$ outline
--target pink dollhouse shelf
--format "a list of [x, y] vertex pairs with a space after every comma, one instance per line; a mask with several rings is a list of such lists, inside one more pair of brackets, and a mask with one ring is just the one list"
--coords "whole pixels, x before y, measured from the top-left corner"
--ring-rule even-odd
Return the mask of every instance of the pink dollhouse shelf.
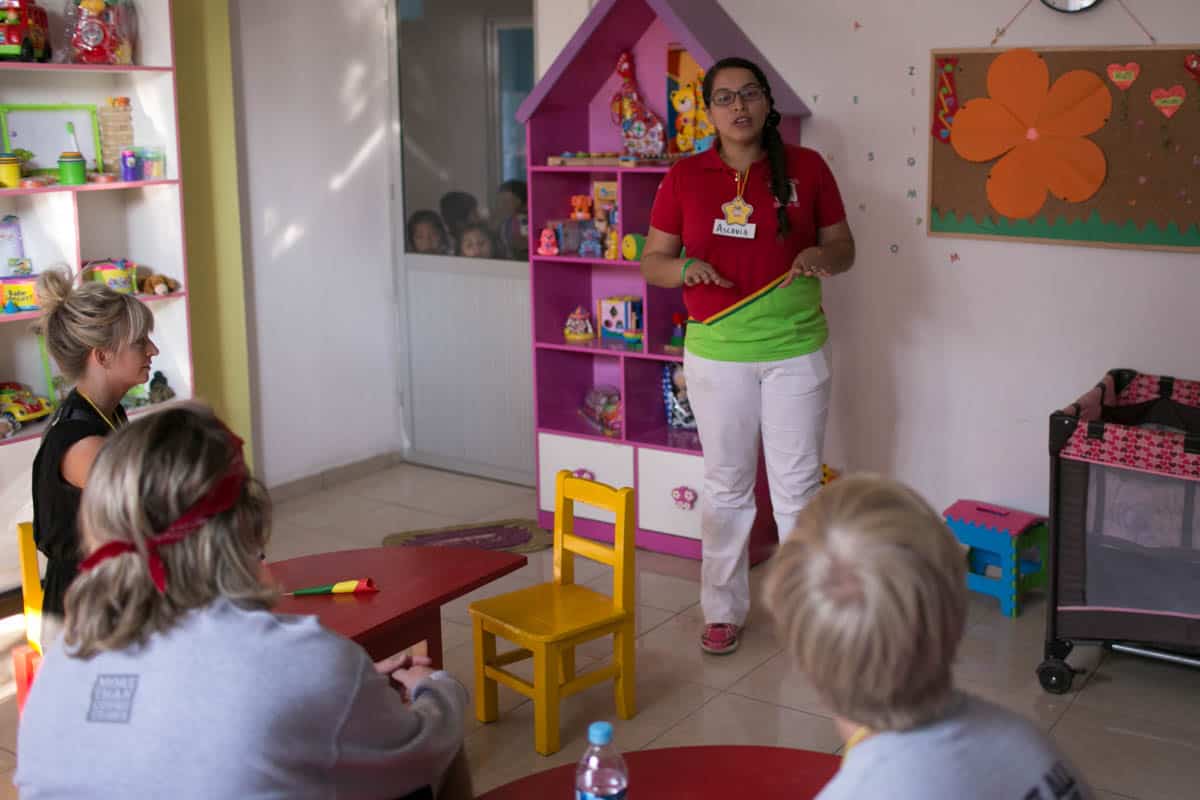
[[84, 72], [101, 73], [172, 72], [174, 68], [165, 66], [111, 65], [68, 64], [23, 62], [0, 62], [0, 72], [7, 71], [42, 72]]
[[594, 165], [579, 165], [557, 166], [537, 165], [530, 168], [530, 172], [541, 173], [599, 173], [603, 174], [630, 173], [650, 173], [665, 174], [668, 170], [669, 166], [627, 166], [629, 167]]
[[660, 349], [649, 352], [643, 352], [631, 351], [626, 354], [635, 358], [667, 362], [683, 363], [683, 354], [669, 353], [665, 352]]
[[621, 343], [609, 340], [594, 339], [590, 342], [580, 343], [554, 342], [537, 342], [535, 346], [539, 349], [598, 354], [617, 357], [624, 355], [642, 355], [639, 351]]
[[591, 258], [583, 258], [575, 256], [552, 256], [532, 255], [531, 260], [536, 263], [559, 263], [603, 266], [626, 267], [640, 269], [640, 262], [617, 259]]
[[618, 437], [607, 437], [596, 433], [580, 419], [578, 427], [570, 426], [539, 426], [537, 430], [541, 433], [545, 433], [569, 436], [573, 438], [589, 440], [611, 444], [617, 444], [622, 443], [622, 439]]
[[86, 192], [119, 190], [158, 186], [178, 185], [179, 181], [175, 179], [165, 179], [161, 180], [149, 180], [129, 182], [95, 183], [80, 185], [55, 185], [36, 188], [0, 189], [0, 197], [7, 196], [43, 194], [62, 192]]
[[639, 446], [644, 447], [689, 455], [698, 455], [702, 453], [698, 434], [694, 431], [677, 430], [668, 428], [665, 423], [661, 426], [649, 430], [628, 433], [626, 438], [630, 442]]
[[[11, 314], [7, 314], [0, 311], [0, 324], [15, 322], [26, 320], [33, 320], [40, 316], [41, 311], [30, 311]], [[180, 290], [166, 295], [152, 295], [141, 294], [135, 295], [144, 303], [153, 303], [186, 297], [187, 293], [186, 290]]]
[[30, 423], [25, 423], [16, 435], [7, 439], [0, 439], [0, 447], [40, 438], [44, 432], [49, 418], [47, 418]]

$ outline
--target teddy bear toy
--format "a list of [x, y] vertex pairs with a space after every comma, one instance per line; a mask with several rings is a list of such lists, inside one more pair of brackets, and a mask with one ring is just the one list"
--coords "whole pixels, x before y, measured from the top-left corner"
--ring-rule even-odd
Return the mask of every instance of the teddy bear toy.
[[141, 280], [140, 291], [144, 294], [165, 295], [175, 291], [179, 288], [180, 284], [173, 279], [163, 275], [157, 274], [153, 274]]

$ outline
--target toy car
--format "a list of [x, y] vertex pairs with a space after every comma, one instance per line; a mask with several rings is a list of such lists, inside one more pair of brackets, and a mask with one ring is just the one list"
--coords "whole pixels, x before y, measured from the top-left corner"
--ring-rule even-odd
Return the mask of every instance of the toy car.
[[48, 399], [33, 394], [29, 387], [19, 383], [0, 383], [0, 417], [6, 420], [15, 427], [47, 416], [53, 411]]
[[47, 13], [32, 0], [0, 0], [0, 59], [46, 62], [50, 61], [52, 53], [49, 38], [49, 27]]

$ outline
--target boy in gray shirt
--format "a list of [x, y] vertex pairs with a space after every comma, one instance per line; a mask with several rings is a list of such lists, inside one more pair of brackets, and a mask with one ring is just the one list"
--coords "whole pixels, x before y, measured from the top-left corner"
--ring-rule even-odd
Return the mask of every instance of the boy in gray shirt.
[[767, 602], [793, 664], [808, 677], [833, 713], [847, 750], [840, 770], [817, 800], [965, 798], [976, 800], [1092, 800], [1092, 792], [1046, 736], [1020, 716], [954, 689], [951, 668], [965, 625], [967, 604], [964, 554], [940, 516], [911, 490], [895, 482], [866, 476], [843, 478], [821, 491], [802, 512], [796, 529], [779, 549], [766, 584]]

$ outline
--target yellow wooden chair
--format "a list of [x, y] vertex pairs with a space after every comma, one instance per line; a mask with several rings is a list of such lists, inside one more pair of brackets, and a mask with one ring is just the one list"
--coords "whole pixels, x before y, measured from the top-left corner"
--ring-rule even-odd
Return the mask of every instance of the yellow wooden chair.
[[[498, 719], [497, 681], [533, 700], [535, 709], [535, 749], [547, 756], [559, 750], [559, 708], [561, 699], [613, 678], [618, 716], [629, 720], [636, 712], [635, 684], [634, 489], [617, 489], [579, 478], [564, 470], [557, 475], [554, 544], [554, 581], [470, 604], [473, 626], [475, 663], [476, 717], [484, 723]], [[616, 513], [614, 546], [610, 547], [573, 535], [575, 501]], [[612, 598], [574, 583], [574, 559], [575, 553], [614, 567], [614, 584]], [[606, 635], [614, 635], [614, 662], [578, 677], [575, 671], [575, 646]], [[532, 686], [503, 667], [533, 657], [534, 675]], [[497, 635], [516, 644], [520, 648], [497, 656]]]
[[32, 523], [22, 522], [17, 524], [18, 548], [26, 634], [28, 643], [40, 654], [42, 653], [41, 633], [43, 594], [39, 568], [38, 551], [35, 543]]

